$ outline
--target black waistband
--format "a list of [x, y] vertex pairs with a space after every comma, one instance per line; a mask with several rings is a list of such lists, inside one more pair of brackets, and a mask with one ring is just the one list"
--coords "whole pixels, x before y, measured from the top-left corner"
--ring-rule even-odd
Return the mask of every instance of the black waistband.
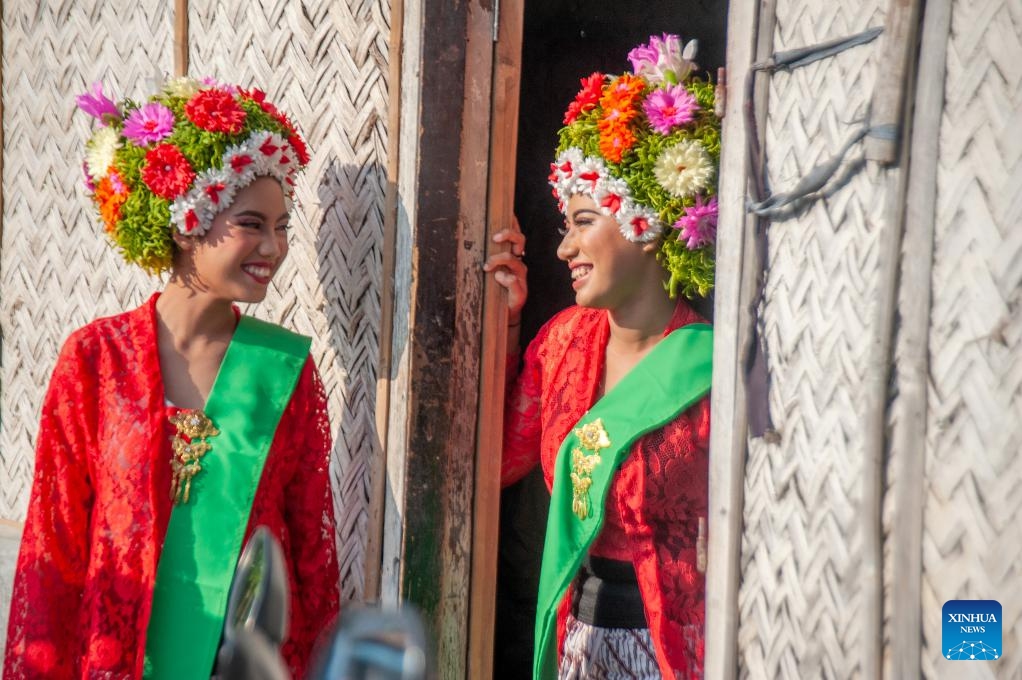
[[583, 623], [604, 628], [644, 628], [648, 627], [636, 576], [632, 563], [589, 556], [576, 575], [572, 611], [573, 616]]

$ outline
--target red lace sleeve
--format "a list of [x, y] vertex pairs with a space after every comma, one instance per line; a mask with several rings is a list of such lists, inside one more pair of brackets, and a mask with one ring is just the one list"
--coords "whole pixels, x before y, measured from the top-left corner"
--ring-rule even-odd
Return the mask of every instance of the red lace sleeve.
[[295, 677], [303, 677], [308, 658], [319, 635], [333, 623], [339, 608], [339, 577], [336, 551], [334, 514], [329, 472], [331, 438], [324, 389], [319, 375], [310, 357], [299, 380], [292, 404], [295, 408], [294, 421], [289, 427], [293, 440], [286, 443], [299, 457], [295, 475], [285, 490], [285, 519], [290, 537], [290, 551], [296, 582], [292, 590], [292, 626], [288, 641], [283, 651]]
[[505, 487], [518, 481], [526, 475], [540, 461], [542, 370], [540, 355], [540, 348], [546, 334], [544, 329], [530, 344], [525, 354], [523, 367], [505, 400], [503, 448], [501, 475], [501, 486]]
[[94, 394], [87, 364], [82, 358], [76, 332], [64, 345], [53, 373], [43, 406], [37, 441], [34, 478], [13, 587], [3, 678], [71, 678], [84, 651], [84, 643], [79, 631], [79, 619], [89, 554], [88, 539], [93, 495], [88, 472], [87, 454], [94, 442]]

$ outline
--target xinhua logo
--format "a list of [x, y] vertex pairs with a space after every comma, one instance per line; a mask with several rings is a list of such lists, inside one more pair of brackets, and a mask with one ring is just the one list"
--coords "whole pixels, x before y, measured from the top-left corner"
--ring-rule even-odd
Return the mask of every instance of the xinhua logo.
[[942, 611], [942, 645], [945, 659], [953, 660], [978, 661], [999, 659], [1002, 651], [1002, 643], [1001, 604], [994, 600], [949, 600], [944, 605]]

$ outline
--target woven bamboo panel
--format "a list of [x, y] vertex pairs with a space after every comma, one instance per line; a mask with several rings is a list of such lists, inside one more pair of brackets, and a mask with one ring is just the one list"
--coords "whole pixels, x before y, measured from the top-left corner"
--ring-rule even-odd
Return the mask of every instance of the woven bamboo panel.
[[[766, 299], [761, 318], [768, 345], [771, 379], [770, 404], [780, 443], [751, 440], [747, 460], [739, 606], [739, 672], [742, 678], [852, 678], [861, 676], [862, 606], [861, 480], [863, 467], [862, 396], [877, 295], [877, 242], [884, 225], [883, 207], [888, 176], [869, 165], [845, 186], [795, 218], [771, 225]], [[831, 157], [848, 138], [863, 116], [878, 73], [876, 44], [871, 44], [771, 79], [768, 120], [764, 132], [770, 184], [774, 191], [785, 190], [816, 164]], [[870, 0], [848, 3], [778, 0], [774, 51], [791, 49], [858, 32], [882, 22], [886, 2]], [[863, 155], [857, 147], [850, 162]]]
[[[1022, 426], [1022, 134], [1022, 5], [1016, 0], [959, 0], [954, 3], [947, 54], [946, 99], [940, 134], [930, 345], [930, 377], [923, 546], [923, 667], [926, 677], [1022, 678]], [[997, 662], [957, 665], [941, 657], [941, 607], [947, 599], [997, 599], [1003, 604], [1003, 658]]]
[[290, 255], [274, 282], [275, 290], [253, 313], [313, 336], [313, 355], [325, 380], [335, 441], [333, 476], [338, 525], [342, 597], [357, 600], [363, 593], [370, 463], [378, 448], [375, 420], [376, 369], [379, 355], [380, 305], [387, 129], [387, 70], [390, 4], [384, 0], [353, 2], [264, 0], [257, 2], [190, 3], [190, 74], [259, 86], [292, 115], [309, 142], [313, 160], [299, 184]]
[[85, 115], [75, 113], [74, 97], [98, 79], [113, 93], [140, 96], [157, 70], [172, 70], [173, 4], [157, 0], [126, 0], [67, 3], [12, 0], [3, 3], [4, 132], [3, 167], [4, 214], [3, 239], [0, 248], [0, 327], [3, 333], [0, 420], [0, 517], [23, 520], [33, 468], [35, 435], [42, 398], [60, 346], [71, 330], [97, 317], [137, 306], [158, 285], [158, 281], [124, 265], [105, 239], [82, 188], [83, 145], [91, 127]]

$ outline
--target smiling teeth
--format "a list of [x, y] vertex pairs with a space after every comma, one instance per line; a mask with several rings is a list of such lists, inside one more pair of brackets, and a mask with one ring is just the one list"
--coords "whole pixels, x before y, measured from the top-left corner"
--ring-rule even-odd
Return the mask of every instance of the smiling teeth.
[[246, 266], [242, 268], [245, 270], [245, 271], [258, 277], [269, 277], [271, 272], [270, 268], [261, 266]]
[[571, 270], [571, 276], [573, 280], [577, 280], [581, 278], [590, 273], [593, 267], [587, 266], [581, 266], [575, 268]]

